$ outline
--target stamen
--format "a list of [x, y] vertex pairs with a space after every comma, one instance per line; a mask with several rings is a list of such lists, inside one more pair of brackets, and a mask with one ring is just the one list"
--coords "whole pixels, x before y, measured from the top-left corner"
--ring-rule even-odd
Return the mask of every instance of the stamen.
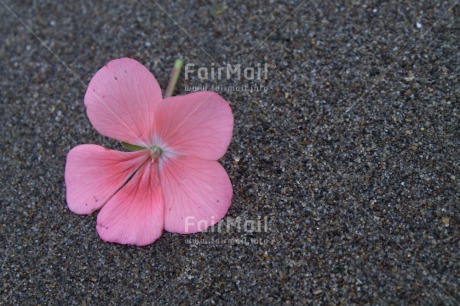
[[158, 160], [159, 157], [161, 157], [161, 155], [163, 152], [163, 151], [160, 147], [153, 145], [155, 146], [153, 146], [149, 148], [151, 155], [150, 153], [151, 158], [151, 162], [153, 163]]

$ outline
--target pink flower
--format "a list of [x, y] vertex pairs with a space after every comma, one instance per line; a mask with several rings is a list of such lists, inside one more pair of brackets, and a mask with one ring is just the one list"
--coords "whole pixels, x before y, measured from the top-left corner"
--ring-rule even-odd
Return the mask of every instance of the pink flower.
[[121, 58], [110, 62], [96, 73], [89, 84], [85, 97], [88, 118], [99, 133], [104, 135], [142, 148], [133, 152], [120, 152], [89, 144], [80, 145], [72, 149], [67, 156], [65, 179], [67, 190], [67, 201], [69, 209], [78, 214], [89, 214], [101, 208], [97, 220], [97, 231], [103, 240], [122, 244], [145, 245], [152, 243], [161, 236], [163, 229], [175, 233], [194, 233], [199, 232], [216, 223], [224, 217], [231, 203], [232, 185], [224, 168], [217, 162], [225, 153], [231, 140], [233, 125], [233, 115], [227, 102], [214, 92], [200, 92], [162, 99], [161, 90], [154, 76], [141, 64], [133, 59]]

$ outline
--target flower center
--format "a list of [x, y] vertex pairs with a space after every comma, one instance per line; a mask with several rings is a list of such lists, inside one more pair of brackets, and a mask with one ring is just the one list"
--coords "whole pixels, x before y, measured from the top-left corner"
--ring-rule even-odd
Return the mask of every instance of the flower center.
[[154, 145], [149, 148], [151, 160], [152, 163], [159, 159], [161, 156], [163, 152], [163, 150], [159, 147], [155, 145]]

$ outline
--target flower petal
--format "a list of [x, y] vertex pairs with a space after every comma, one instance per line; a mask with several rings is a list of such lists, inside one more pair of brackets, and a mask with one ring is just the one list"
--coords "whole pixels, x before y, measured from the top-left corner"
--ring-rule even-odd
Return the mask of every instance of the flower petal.
[[68, 153], [65, 170], [66, 196], [69, 209], [78, 214], [90, 214], [104, 205], [107, 201], [129, 178], [141, 164], [149, 156], [147, 151], [129, 152], [121, 152], [107, 149], [100, 146], [86, 144], [88, 145], [80, 145], [74, 148]]
[[174, 158], [168, 158], [164, 161], [160, 161], [160, 178], [165, 204], [165, 230], [176, 233], [193, 233], [202, 231], [220, 221], [225, 215], [231, 203], [232, 193], [232, 186], [229, 178], [223, 167], [216, 161], [208, 161], [189, 156], [181, 156]]
[[232, 112], [227, 102], [217, 94], [212, 92], [198, 92], [180, 96], [176, 96], [165, 99], [163, 102], [158, 104], [155, 115], [155, 132], [161, 140], [166, 150], [181, 154], [190, 155], [204, 159], [211, 160], [216, 160], [222, 157], [225, 153], [230, 143], [233, 129], [233, 117]]
[[162, 95], [160, 87], [154, 76], [150, 73], [148, 69], [138, 62], [132, 59], [126, 58], [121, 58], [110, 62], [98, 71], [92, 79], [85, 95], [85, 103], [89, 119], [98, 132], [106, 136], [135, 145], [146, 146], [151, 144], [153, 128], [153, 113], [156, 103], [162, 101]]
[[163, 198], [160, 185], [158, 178], [157, 164], [147, 161], [126, 185], [109, 200], [107, 204], [103, 207], [98, 215], [97, 222], [97, 230], [101, 238], [105, 241], [142, 246], [152, 243], [161, 236], [163, 228], [164, 218], [164, 209]]

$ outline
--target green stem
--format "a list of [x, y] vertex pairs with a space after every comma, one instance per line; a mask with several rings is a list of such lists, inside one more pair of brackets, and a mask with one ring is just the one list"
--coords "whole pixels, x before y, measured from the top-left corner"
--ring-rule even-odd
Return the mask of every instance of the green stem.
[[178, 58], [175, 62], [174, 67], [172, 70], [169, 84], [168, 85], [165, 95], [165, 98], [171, 97], [175, 88], [178, 78], [180, 74], [180, 71], [183, 65], [183, 60], [179, 59]]
[[121, 141], [122, 142], [120, 142], [123, 147], [131, 151], [136, 151], [148, 149], [146, 147], [142, 147], [142, 146], [135, 145]]

